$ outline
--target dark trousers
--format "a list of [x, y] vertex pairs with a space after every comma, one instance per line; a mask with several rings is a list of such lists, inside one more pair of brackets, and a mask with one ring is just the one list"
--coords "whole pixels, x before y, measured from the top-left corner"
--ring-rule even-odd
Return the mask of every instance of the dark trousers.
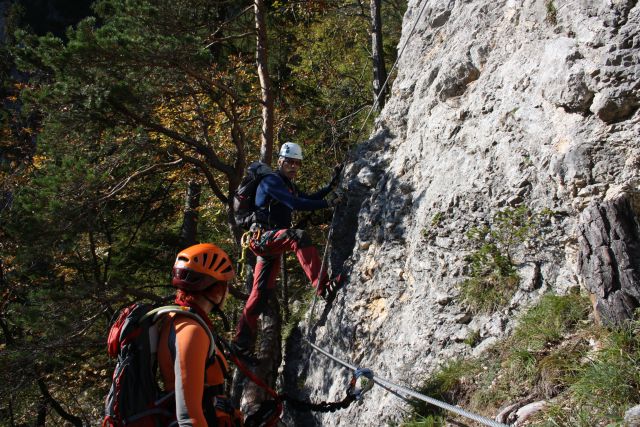
[[318, 292], [322, 290], [327, 281], [326, 270], [320, 279], [321, 260], [307, 233], [303, 230], [295, 229], [280, 229], [267, 231], [250, 240], [250, 248], [257, 256], [252, 290], [237, 327], [235, 341], [238, 345], [247, 348], [251, 340], [256, 335], [258, 316], [264, 312], [267, 306], [269, 296], [274, 290], [277, 277], [279, 273], [282, 254], [289, 251], [294, 251], [306, 275]]

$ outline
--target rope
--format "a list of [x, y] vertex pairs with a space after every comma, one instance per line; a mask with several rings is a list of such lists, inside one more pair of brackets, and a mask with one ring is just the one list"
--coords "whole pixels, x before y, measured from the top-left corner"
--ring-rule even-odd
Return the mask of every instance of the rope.
[[405, 41], [384, 83], [375, 99], [373, 104], [366, 117], [357, 135], [356, 142], [359, 138], [361, 133], [366, 125], [368, 119], [379, 103], [380, 97], [383, 95], [391, 76], [404, 52], [405, 49], [414, 32], [421, 17], [428, 3], [428, 0], [423, 0], [424, 2], [422, 8], [419, 13], [410, 32]]
[[272, 422], [280, 418], [283, 410], [282, 402], [287, 401], [295, 408], [301, 410], [307, 410], [317, 412], [334, 412], [337, 410], [346, 408], [355, 401], [360, 400], [362, 396], [369, 388], [357, 389], [356, 384], [357, 378], [364, 376], [370, 379], [373, 374], [368, 370], [363, 370], [354, 374], [345, 397], [342, 401], [332, 402], [328, 402], [324, 401], [316, 403], [295, 398], [285, 393], [281, 394], [278, 393], [248, 368], [233, 351], [229, 343], [217, 335], [217, 340], [228, 354], [229, 360], [236, 365], [243, 375], [262, 389], [273, 399], [274, 405], [274, 412], [267, 423]]
[[[319, 278], [318, 281], [318, 286], [323, 276], [328, 256], [328, 249], [330, 245], [330, 239], [331, 239], [334, 227], [335, 213], [335, 209], [334, 207], [331, 224], [329, 230], [327, 234], [326, 241], [323, 253], [323, 256], [320, 268]], [[312, 318], [314, 313], [317, 300], [318, 296], [317, 291], [314, 295], [310, 312], [310, 318]], [[311, 330], [309, 327], [309, 334]]]
[[[459, 415], [491, 427], [508, 427], [508, 426], [477, 414], [465, 410], [459, 407], [438, 400], [389, 381], [381, 377], [374, 375], [373, 380], [376, 384], [380, 385], [402, 399], [408, 401], [406, 396], [410, 396]], [[318, 346], [307, 340], [308, 344], [317, 351], [341, 365], [355, 372], [358, 368], [336, 357]]]

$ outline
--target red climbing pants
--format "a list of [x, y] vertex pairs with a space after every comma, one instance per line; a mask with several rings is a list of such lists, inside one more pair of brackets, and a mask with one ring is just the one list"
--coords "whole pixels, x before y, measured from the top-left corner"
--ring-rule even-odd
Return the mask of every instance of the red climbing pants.
[[319, 294], [322, 291], [327, 281], [326, 271], [320, 279], [321, 262], [316, 249], [311, 243], [309, 236], [304, 230], [294, 229], [280, 229], [267, 231], [251, 239], [249, 247], [255, 253], [257, 257], [251, 294], [245, 306], [237, 327], [235, 341], [238, 346], [248, 348], [251, 340], [256, 334], [258, 316], [265, 311], [269, 297], [275, 287], [276, 279], [279, 273], [282, 253], [293, 250], [305, 273]]

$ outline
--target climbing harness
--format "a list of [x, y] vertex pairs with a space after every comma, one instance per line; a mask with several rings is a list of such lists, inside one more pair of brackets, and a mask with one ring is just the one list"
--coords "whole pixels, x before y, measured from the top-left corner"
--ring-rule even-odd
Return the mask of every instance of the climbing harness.
[[[371, 371], [371, 384], [375, 383], [390, 391], [395, 395], [408, 402], [408, 396], [418, 399], [459, 415], [473, 420], [487, 426], [494, 427], [508, 427], [508, 426], [477, 414], [472, 413], [461, 408], [432, 398], [402, 386], [393, 383], [385, 379], [374, 375]], [[359, 368], [340, 359], [318, 346], [307, 340], [306, 341], [312, 348], [343, 366], [355, 372], [359, 372]]]

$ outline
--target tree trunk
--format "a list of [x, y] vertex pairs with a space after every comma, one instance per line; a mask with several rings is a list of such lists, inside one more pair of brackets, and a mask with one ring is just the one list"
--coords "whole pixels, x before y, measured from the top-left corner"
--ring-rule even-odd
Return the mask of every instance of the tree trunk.
[[385, 106], [387, 89], [383, 87], [387, 78], [387, 74], [384, 59], [381, 11], [381, 0], [370, 0], [371, 22], [372, 23], [371, 30], [372, 55], [373, 67], [373, 81], [374, 103], [379, 111]]
[[[271, 91], [271, 84], [268, 69], [268, 56], [265, 5], [263, 0], [254, 0], [256, 38], [256, 60], [261, 87], [262, 98], [262, 117], [263, 121], [262, 130], [260, 161], [271, 165], [272, 157], [273, 139], [274, 103]], [[269, 307], [261, 316], [261, 335], [259, 348], [256, 349], [256, 354], [260, 360], [260, 364], [254, 372], [269, 385], [274, 387], [281, 356], [280, 339], [281, 327], [280, 308], [274, 292], [269, 298]], [[248, 414], [254, 412], [266, 398], [264, 391], [252, 383], [246, 383], [243, 395], [243, 406]]]
[[262, 120], [263, 118], [261, 141], [260, 161], [270, 165], [272, 158], [274, 110], [274, 102], [271, 90], [271, 83], [268, 70], [268, 52], [265, 9], [265, 5], [263, 0], [254, 0], [255, 21], [256, 37], [256, 59], [258, 72], [261, 88], [262, 112]]
[[[268, 308], [265, 313], [261, 316], [261, 332], [258, 347], [255, 352], [259, 355], [260, 364], [253, 372], [269, 386], [274, 389], [282, 356], [281, 343], [280, 337], [281, 331], [281, 320], [279, 303], [275, 292], [269, 296]], [[244, 390], [242, 407], [246, 414], [250, 414], [256, 411], [262, 402], [270, 398], [264, 390], [251, 382], [246, 382]]]
[[640, 265], [637, 261], [640, 257], [640, 232], [636, 218], [628, 199], [624, 195], [612, 200], [606, 201], [599, 204], [593, 203], [584, 210], [580, 217], [579, 231], [580, 235], [579, 239], [580, 251], [578, 259], [578, 269], [584, 285], [591, 295], [597, 320], [606, 325], [618, 325], [633, 317], [634, 310], [640, 306]]
[[[239, 369], [236, 369], [233, 376], [230, 397], [235, 407], [239, 407], [242, 399], [245, 386], [247, 382], [245, 376], [241, 373]], [[244, 266], [245, 272], [245, 291], [250, 295], [253, 283], [253, 273], [256, 262], [256, 255], [250, 250], [248, 250], [246, 256], [246, 262]], [[251, 343], [252, 348], [254, 343]]]
[[281, 302], [284, 322], [288, 323], [290, 319], [289, 300], [288, 273], [287, 275], [287, 264], [286, 260], [287, 258], [286, 253], [283, 253], [281, 260], [281, 271], [282, 287], [281, 294], [282, 298]]
[[180, 238], [182, 249], [196, 244], [197, 239], [198, 210], [200, 203], [201, 185], [195, 181], [189, 181], [185, 199], [183, 221]]
[[47, 407], [47, 403], [46, 399], [42, 398], [39, 403], [38, 406], [36, 423], [36, 427], [45, 427], [46, 425]]

